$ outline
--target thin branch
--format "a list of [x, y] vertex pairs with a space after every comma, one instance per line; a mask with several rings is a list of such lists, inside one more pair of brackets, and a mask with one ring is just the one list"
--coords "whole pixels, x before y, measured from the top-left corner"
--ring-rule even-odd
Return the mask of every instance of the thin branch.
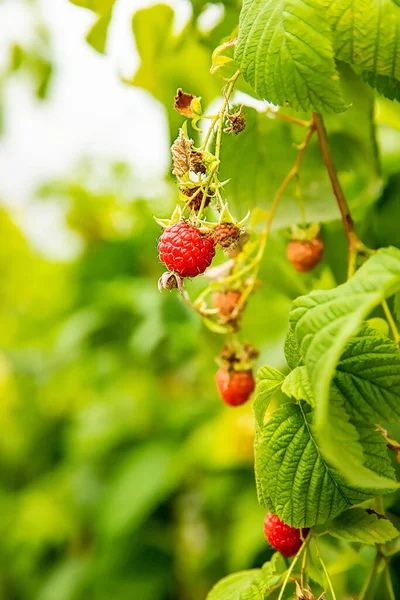
[[398, 347], [400, 343], [400, 334], [395, 321], [392, 315], [386, 300], [382, 300], [384, 301], [381, 304], [386, 318], [388, 322], [395, 342]]
[[302, 545], [297, 553], [294, 557], [292, 562], [288, 570], [285, 578], [279, 595], [277, 600], [282, 600], [287, 583], [288, 583], [293, 570], [298, 560], [302, 553], [306, 549], [309, 542], [311, 538], [311, 536], [310, 535]]
[[357, 236], [353, 219], [336, 171], [328, 141], [328, 138], [322, 114], [313, 112], [313, 123], [316, 130], [324, 161], [332, 186], [333, 191], [341, 214], [343, 224], [348, 242], [349, 249], [348, 272], [348, 279], [354, 274], [356, 267], [356, 260], [359, 252], [368, 252], [368, 249], [362, 243]]
[[334, 590], [332, 582], [325, 564], [320, 554], [317, 542], [318, 541], [314, 538], [315, 547], [318, 559], [322, 567], [328, 582], [328, 583], [332, 597], [333, 600], [336, 600], [336, 596]]

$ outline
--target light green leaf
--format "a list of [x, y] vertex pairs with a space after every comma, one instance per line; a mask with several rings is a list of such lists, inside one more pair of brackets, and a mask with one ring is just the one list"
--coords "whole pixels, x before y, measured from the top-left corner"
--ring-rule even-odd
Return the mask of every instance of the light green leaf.
[[[346, 345], [359, 329], [363, 320], [384, 298], [393, 294], [400, 288], [400, 251], [394, 248], [380, 250], [361, 267], [350, 281], [329, 291], [316, 291], [295, 300], [290, 319], [300, 346], [301, 354], [307, 368], [316, 399], [316, 411], [315, 422], [323, 449], [327, 455], [332, 456], [332, 461], [354, 485], [388, 488], [389, 481], [369, 472], [353, 457], [349, 457], [344, 446], [338, 448], [335, 442], [335, 430], [330, 420], [330, 404], [331, 382], [335, 375], [340, 356], [344, 351], [344, 362], [335, 384], [335, 389], [346, 396], [346, 409], [350, 407], [355, 415], [373, 415], [359, 404], [365, 400], [366, 394], [379, 391], [379, 399], [384, 402], [379, 414], [393, 417], [399, 413], [394, 403], [398, 393], [398, 376], [392, 377], [393, 371], [392, 362], [397, 360], [393, 355], [393, 345], [380, 338], [381, 353], [374, 354], [374, 370], [370, 378], [361, 370], [371, 357], [370, 339], [355, 341], [345, 350]], [[357, 409], [345, 392], [351, 393], [364, 377], [362, 389], [358, 389]], [[354, 370], [355, 376], [345, 375], [349, 368]], [[347, 388], [342, 388], [345, 380]], [[373, 406], [378, 407], [373, 399]], [[367, 350], [364, 356], [363, 347]]]
[[91, 10], [95, 12], [100, 15], [106, 14], [111, 11], [116, 0], [69, 0], [74, 4], [80, 7], [86, 8]]
[[318, 3], [301, 0], [244, 0], [240, 18], [238, 42], [235, 53], [235, 59], [246, 81], [250, 83], [260, 97], [279, 105], [305, 110], [311, 109], [322, 112], [340, 112], [346, 109], [342, 94], [337, 71], [335, 66], [331, 30], [323, 10]]
[[282, 385], [282, 391], [288, 396], [298, 400], [303, 400], [312, 406], [315, 406], [315, 400], [307, 371], [305, 366], [298, 366], [287, 375]]
[[[254, 581], [261, 575], [261, 569], [254, 569], [252, 570], [244, 571], [232, 574], [219, 581], [212, 589], [208, 595], [206, 600], [241, 600], [241, 593], [249, 589]], [[260, 596], [256, 599], [262, 600], [264, 596]]]
[[400, 80], [400, 8], [391, 0], [328, 0], [321, 0], [319, 3], [324, 14], [325, 21], [330, 23], [333, 33], [333, 43], [335, 54], [338, 59], [357, 66], [367, 71]]
[[253, 405], [254, 414], [259, 427], [263, 426], [264, 419], [266, 410], [273, 395], [281, 386], [285, 378], [285, 376], [274, 368], [265, 366], [260, 369], [257, 374], [255, 399]]
[[[304, 403], [297, 404], [289, 403], [274, 412], [259, 435], [259, 441], [256, 447], [255, 466], [257, 488], [260, 503], [293, 527], [310, 527], [334, 517], [353, 504], [358, 503], [376, 495], [377, 490], [373, 488], [362, 490], [347, 483], [340, 471], [332, 466], [332, 461], [325, 459], [313, 425], [311, 408]], [[383, 440], [372, 426], [364, 426], [359, 428], [360, 444], [365, 448], [369, 470], [387, 477], [393, 477], [393, 473]], [[394, 487], [387, 489], [393, 491]]]
[[218, 582], [212, 589], [208, 595], [206, 600], [264, 600], [265, 594], [269, 588], [279, 582], [282, 573], [286, 570], [286, 566], [282, 557], [279, 553], [275, 553], [270, 560], [263, 565], [261, 569], [256, 569], [235, 573], [226, 577]]
[[104, 53], [107, 39], [108, 29], [112, 15], [111, 11], [99, 17], [99, 18], [92, 27], [89, 31], [86, 37], [87, 42], [97, 51], [100, 53]]
[[352, 542], [358, 542], [364, 544], [382, 544], [392, 540], [400, 534], [388, 518], [380, 518], [374, 513], [369, 513], [365, 510], [361, 508], [354, 508], [344, 512], [327, 524], [327, 532], [332, 536]]
[[295, 336], [292, 330], [293, 329], [289, 329], [286, 336], [285, 341], [284, 347], [285, 357], [288, 365], [291, 370], [295, 369], [299, 364], [301, 359], [299, 347]]
[[133, 78], [129, 81], [132, 85], [141, 87], [149, 92], [166, 107], [171, 134], [171, 139], [175, 139], [178, 128], [182, 126], [182, 116], [175, 110], [173, 101], [177, 88], [182, 88], [185, 92], [202, 97], [202, 103], [205, 107], [221, 93], [221, 86], [218, 78], [210, 74], [211, 52], [202, 41], [200, 33], [190, 21], [177, 37], [173, 32], [174, 10], [166, 4], [159, 4], [136, 11], [132, 21], [132, 28], [140, 60], [140, 65]]

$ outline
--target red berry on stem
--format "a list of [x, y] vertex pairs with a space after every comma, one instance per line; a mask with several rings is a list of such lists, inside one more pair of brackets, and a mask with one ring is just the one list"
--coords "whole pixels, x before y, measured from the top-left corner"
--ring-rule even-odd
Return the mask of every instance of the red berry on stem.
[[165, 229], [159, 239], [158, 246], [160, 260], [165, 264], [167, 268], [182, 277], [194, 277], [204, 272], [211, 263], [215, 253], [215, 244], [213, 238], [209, 235], [202, 235], [197, 228], [189, 225], [185, 221], [181, 221]]
[[296, 554], [299, 550], [303, 542], [301, 537], [306, 538], [309, 532], [309, 528], [298, 529], [285, 524], [278, 516], [268, 512], [264, 521], [264, 533], [270, 545], [286, 557], [290, 557]]
[[230, 371], [224, 368], [220, 368], [216, 374], [216, 382], [217, 388], [222, 399], [227, 404], [233, 406], [237, 406], [245, 403], [253, 392], [255, 387], [255, 383], [252, 370]]

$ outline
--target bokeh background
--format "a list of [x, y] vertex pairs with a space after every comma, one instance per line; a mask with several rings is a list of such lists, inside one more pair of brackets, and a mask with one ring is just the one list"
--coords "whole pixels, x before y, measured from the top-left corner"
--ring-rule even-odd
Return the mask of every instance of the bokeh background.
[[[222, 81], [209, 74], [211, 51], [236, 25], [241, 2], [206, 3], [201, 0], [176, 0], [163, 5], [136, 0], [117, 0], [110, 20], [110, 0], [1, 0], [0, 5], [0, 519], [0, 600], [204, 600], [212, 584], [229, 572], [260, 565], [272, 554], [261, 534], [264, 511], [258, 506], [253, 474], [253, 420], [250, 405], [233, 410], [223, 406], [214, 388], [215, 357], [223, 344], [173, 293], [158, 294], [157, 280], [162, 271], [156, 251], [159, 230], [151, 215], [168, 215], [176, 203], [177, 191], [170, 174], [169, 147], [182, 118], [172, 110], [176, 87], [201, 95], [205, 106], [219, 101]], [[260, 363], [284, 369], [283, 343], [291, 299], [315, 287], [332, 287], [344, 277], [345, 240], [337, 221], [324, 226], [327, 262], [309, 277], [294, 273], [285, 259], [285, 236], [274, 234], [261, 273], [263, 284], [249, 304], [243, 323], [243, 338], [260, 347]], [[371, 245], [400, 244], [399, 220], [392, 217], [398, 205], [400, 142], [400, 109], [382, 100], [376, 107], [385, 186], [370, 185], [367, 219], [362, 220], [363, 233]], [[357, 589], [368, 571], [374, 551], [357, 552], [340, 544], [323, 547], [340, 590]], [[285, 164], [275, 177], [284, 178]]]

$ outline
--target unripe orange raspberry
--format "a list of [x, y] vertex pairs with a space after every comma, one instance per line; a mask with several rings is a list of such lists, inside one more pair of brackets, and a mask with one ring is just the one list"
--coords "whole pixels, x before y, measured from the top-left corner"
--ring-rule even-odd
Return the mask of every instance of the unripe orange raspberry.
[[319, 237], [309, 240], [291, 240], [287, 247], [287, 257], [297, 271], [302, 272], [307, 272], [313, 269], [321, 260], [323, 255], [324, 249], [323, 240]]

